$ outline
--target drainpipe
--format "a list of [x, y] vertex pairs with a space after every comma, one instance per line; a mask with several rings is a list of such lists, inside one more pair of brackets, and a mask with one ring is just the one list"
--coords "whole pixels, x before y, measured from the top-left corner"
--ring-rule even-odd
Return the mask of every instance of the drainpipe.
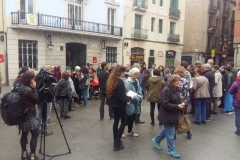
[[7, 34], [5, 31], [6, 41], [6, 51], [5, 55], [6, 53], [5, 67], [6, 73], [5, 71], [6, 75], [5, 74], [6, 77], [6, 84], [8, 87], [9, 83], [9, 76], [8, 72], [9, 74], [8, 69], [8, 54], [7, 41]]
[[122, 67], [124, 64], [124, 39], [126, 38], [123, 38], [122, 41]]

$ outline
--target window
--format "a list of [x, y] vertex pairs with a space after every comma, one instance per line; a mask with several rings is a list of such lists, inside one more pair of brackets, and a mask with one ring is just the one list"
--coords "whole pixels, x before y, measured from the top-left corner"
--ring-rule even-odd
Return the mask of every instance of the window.
[[218, 27], [219, 21], [217, 17], [216, 22], [216, 27]]
[[115, 18], [114, 19], [115, 15], [114, 17], [115, 13], [115, 10], [113, 9], [108, 9], [108, 25], [113, 26], [114, 26], [114, 20]]
[[37, 69], [37, 62], [38, 64], [37, 55], [38, 50], [37, 47], [37, 41], [20, 40], [19, 41], [19, 68], [23, 67], [24, 66], [28, 66], [34, 69]]
[[141, 22], [142, 16], [140, 15], [135, 15], [135, 29], [141, 29]]
[[69, 25], [81, 25], [82, 10], [81, 6], [82, 4], [81, 5], [81, 0], [68, 0], [69, 4], [68, 5], [68, 16], [69, 20], [68, 21]]
[[28, 0], [28, 13], [33, 13], [33, 0]]
[[215, 47], [219, 46], [218, 45], [218, 39], [219, 38], [215, 37]]
[[213, 17], [209, 16], [209, 26], [213, 25], [212, 24], [212, 18]]
[[151, 32], [154, 32], [155, 26], [155, 18], [151, 18]]
[[217, 5], [219, 11], [221, 6], [221, 1], [219, 0], [218, 0]]
[[158, 5], [163, 6], [163, 0], [160, 0], [160, 4]]
[[170, 0], [170, 8], [173, 8], [178, 9], [178, 0]]
[[20, 0], [20, 5], [21, 19], [25, 19], [26, 12], [27, 13], [33, 13], [34, 12], [34, 8], [33, 7], [34, 3], [33, 0]]
[[154, 57], [154, 50], [150, 50], [150, 55], [148, 56], [153, 57]]
[[159, 31], [157, 32], [162, 33], [163, 25], [163, 20], [161, 19], [159, 19]]
[[152, 0], [152, 4], [156, 4], [156, 0]]
[[175, 32], [175, 22], [170, 22], [170, 34], [174, 34]]
[[117, 47], [106, 47], [106, 62], [110, 62], [115, 63], [117, 62]]

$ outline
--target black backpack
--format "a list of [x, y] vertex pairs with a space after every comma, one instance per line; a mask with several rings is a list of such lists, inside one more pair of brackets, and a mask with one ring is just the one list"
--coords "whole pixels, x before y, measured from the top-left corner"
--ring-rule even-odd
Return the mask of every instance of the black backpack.
[[[23, 117], [22, 100], [20, 94], [17, 92], [9, 92], [11, 93], [6, 93], [1, 100], [2, 102], [0, 108], [1, 106], [1, 115], [3, 120], [7, 125], [11, 126], [21, 124], [23, 121]], [[22, 92], [23, 93], [26, 88], [25, 86]]]

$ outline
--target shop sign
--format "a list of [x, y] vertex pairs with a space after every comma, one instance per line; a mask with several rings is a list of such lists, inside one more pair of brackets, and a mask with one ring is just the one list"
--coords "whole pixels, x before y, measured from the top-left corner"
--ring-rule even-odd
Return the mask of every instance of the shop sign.
[[175, 57], [176, 53], [176, 51], [171, 50], [167, 50], [169, 51], [166, 51], [166, 57]]
[[93, 57], [93, 63], [97, 63], [97, 57]]
[[2, 54], [0, 54], [0, 62], [4, 62], [4, 55]]
[[132, 60], [144, 60], [144, 55], [140, 55], [132, 54], [131, 57]]

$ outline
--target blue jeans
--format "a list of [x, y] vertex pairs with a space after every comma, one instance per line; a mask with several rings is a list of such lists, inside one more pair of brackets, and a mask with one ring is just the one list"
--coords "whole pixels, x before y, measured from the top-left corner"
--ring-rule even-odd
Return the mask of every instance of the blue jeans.
[[169, 125], [165, 125], [164, 123], [164, 127], [158, 134], [155, 138], [155, 140], [159, 145], [161, 141], [166, 137], [168, 148], [169, 153], [171, 151], [175, 151], [174, 140], [175, 130], [175, 126]]
[[196, 116], [196, 121], [199, 122], [206, 122], [206, 112], [207, 98], [197, 98], [199, 99], [195, 99]]
[[84, 102], [84, 105], [87, 105], [87, 89], [81, 89], [81, 95]]
[[235, 124], [237, 128], [237, 133], [240, 134], [240, 108], [239, 107], [235, 107]]

